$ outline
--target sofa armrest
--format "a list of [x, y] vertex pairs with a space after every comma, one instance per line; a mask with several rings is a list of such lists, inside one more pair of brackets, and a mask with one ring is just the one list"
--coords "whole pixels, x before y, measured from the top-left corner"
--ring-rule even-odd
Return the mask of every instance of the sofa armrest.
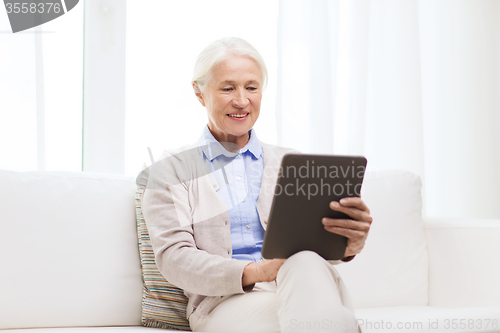
[[500, 220], [449, 219], [431, 218], [424, 218], [424, 223], [429, 259], [429, 305], [443, 307], [475, 307], [500, 306]]

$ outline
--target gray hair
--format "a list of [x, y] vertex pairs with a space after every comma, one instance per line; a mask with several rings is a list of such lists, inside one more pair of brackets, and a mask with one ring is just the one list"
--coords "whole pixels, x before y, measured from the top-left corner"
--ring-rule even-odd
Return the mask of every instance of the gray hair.
[[192, 81], [197, 83], [201, 90], [204, 90], [210, 78], [211, 71], [216, 65], [225, 60], [231, 55], [235, 55], [247, 57], [255, 61], [261, 71], [263, 83], [263, 90], [267, 85], [268, 75], [265, 63], [262, 57], [256, 49], [249, 43], [241, 38], [233, 37], [226, 37], [228, 38], [223, 38], [209, 44], [198, 56], [195, 65]]

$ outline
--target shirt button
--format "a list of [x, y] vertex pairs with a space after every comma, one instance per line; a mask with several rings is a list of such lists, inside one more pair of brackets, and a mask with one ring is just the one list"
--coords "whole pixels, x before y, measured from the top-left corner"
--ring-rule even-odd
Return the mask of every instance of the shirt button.
[[247, 229], [251, 228], [250, 227], [248, 224], [244, 227]]
[[238, 176], [237, 179], [239, 182], [241, 179], [241, 177]]
[[242, 198], [241, 203], [244, 203], [245, 201], [245, 199], [243, 199]]
[[227, 252], [228, 256], [230, 253], [228, 250]]
[[225, 222], [225, 225], [229, 224], [228, 223], [227, 219]]

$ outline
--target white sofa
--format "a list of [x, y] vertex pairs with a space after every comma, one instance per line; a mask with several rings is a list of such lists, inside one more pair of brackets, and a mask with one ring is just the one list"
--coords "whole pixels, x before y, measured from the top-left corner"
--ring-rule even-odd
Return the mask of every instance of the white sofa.
[[[133, 178], [112, 175], [60, 172], [24, 172], [0, 171], [1, 238], [0, 245], [0, 329], [32, 328], [36, 331], [105, 331], [118, 330], [138, 331], [153, 330], [141, 326], [142, 280], [137, 238], [134, 199], [136, 186]], [[421, 184], [418, 177], [405, 171], [385, 171], [368, 174], [361, 194], [371, 210], [374, 221], [365, 248], [353, 261], [337, 266], [350, 290], [357, 308], [356, 314], [363, 332], [500, 332], [500, 220], [450, 220], [422, 218]], [[308, 323], [296, 323], [297, 327]]]

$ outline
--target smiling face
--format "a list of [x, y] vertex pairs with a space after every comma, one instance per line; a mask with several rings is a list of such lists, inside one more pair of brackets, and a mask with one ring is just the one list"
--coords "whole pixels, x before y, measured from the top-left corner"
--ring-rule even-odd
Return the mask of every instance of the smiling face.
[[209, 80], [204, 90], [200, 91], [197, 84], [193, 82], [193, 87], [197, 97], [201, 104], [206, 108], [208, 117], [208, 126], [211, 132], [219, 142], [231, 142], [237, 144], [241, 149], [248, 142], [249, 136], [248, 132], [253, 126], [259, 116], [262, 94], [262, 74], [260, 69], [256, 62], [247, 57], [232, 55], [214, 67]]

